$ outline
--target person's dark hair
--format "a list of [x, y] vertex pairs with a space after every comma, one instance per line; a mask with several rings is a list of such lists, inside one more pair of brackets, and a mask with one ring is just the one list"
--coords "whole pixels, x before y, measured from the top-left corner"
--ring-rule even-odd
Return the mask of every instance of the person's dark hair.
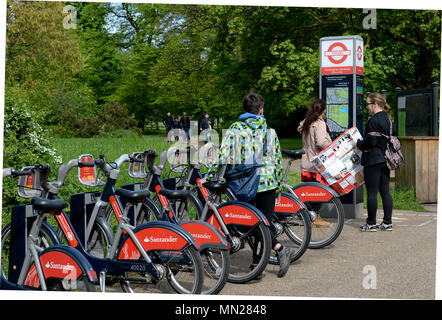
[[302, 132], [306, 132], [308, 134], [309, 129], [312, 123], [313, 123], [318, 120], [320, 115], [326, 108], [326, 101], [322, 99], [316, 99], [312, 104], [311, 108], [307, 111], [302, 128]]
[[250, 113], [254, 114], [258, 114], [260, 110], [264, 107], [264, 101], [262, 97], [258, 94], [254, 92], [251, 92], [245, 96], [243, 100], [243, 107], [244, 111]]

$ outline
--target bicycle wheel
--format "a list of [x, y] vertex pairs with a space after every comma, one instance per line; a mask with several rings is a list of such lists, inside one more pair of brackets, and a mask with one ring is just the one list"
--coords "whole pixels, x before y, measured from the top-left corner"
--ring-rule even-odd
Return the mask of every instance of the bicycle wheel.
[[344, 225], [344, 215], [345, 217], [344, 209], [341, 202], [338, 198], [333, 197], [328, 202], [304, 202], [310, 212], [314, 212], [316, 216], [316, 221], [313, 221], [312, 226], [312, 234], [309, 246], [309, 248], [316, 249], [322, 248], [327, 246], [334, 242], [339, 237]]
[[[11, 232], [12, 227], [10, 223], [3, 228], [1, 235], [1, 267], [2, 271], [6, 278], [8, 277], [9, 258], [11, 247]], [[55, 231], [52, 231], [48, 228], [52, 228], [47, 224], [43, 222], [39, 235], [39, 243], [37, 243], [38, 246], [44, 249], [56, 244], [60, 244], [60, 239], [56, 238]]]
[[110, 250], [113, 243], [114, 236], [107, 221], [102, 218], [97, 218], [94, 224], [90, 235], [85, 247], [87, 252], [96, 257], [101, 258], [107, 258]]
[[209, 248], [202, 251], [201, 254], [204, 270], [204, 283], [203, 288], [201, 293], [207, 295], [218, 294], [224, 287], [227, 281], [229, 275], [230, 263], [230, 253], [226, 250], [222, 250], [211, 248]]
[[167, 280], [170, 285], [177, 293], [184, 294], [200, 294], [203, 288], [204, 276], [203, 262], [201, 256], [195, 248], [189, 246], [180, 251], [161, 251], [157, 252], [157, 261], [161, 261], [160, 264], [165, 267]]
[[296, 196], [299, 200], [303, 202], [307, 208], [311, 217], [312, 223], [312, 235], [309, 248], [315, 249], [322, 248], [331, 244], [338, 238], [344, 226], [345, 212], [337, 192], [330, 187], [315, 181], [304, 182], [293, 187], [285, 185], [285, 187], [291, 194]]
[[233, 245], [230, 251], [230, 269], [228, 281], [234, 283], [245, 283], [252, 280], [262, 273], [266, 267], [268, 263], [271, 251], [271, 240], [270, 229], [261, 222], [253, 227], [249, 227], [236, 225], [228, 225], [227, 228], [232, 238]]
[[[173, 205], [178, 222], [184, 222], [198, 219], [201, 214], [202, 210], [201, 204], [196, 198], [192, 197], [188, 197], [185, 201], [176, 201]], [[153, 199], [155, 203], [164, 213], [164, 210], [158, 197], [156, 194]]]
[[[298, 260], [305, 252], [309, 246], [312, 231], [310, 218], [307, 212], [300, 210], [298, 212], [278, 217], [275, 215], [274, 225], [277, 226], [277, 240], [285, 246], [292, 248], [293, 252], [290, 257], [291, 262]], [[269, 263], [273, 264], [277, 264], [279, 263], [275, 255], [270, 257]]]
[[144, 202], [144, 203], [137, 204], [135, 207], [136, 212], [135, 213], [135, 217], [136, 225], [134, 226], [138, 226], [144, 223], [156, 221], [160, 221], [161, 219], [161, 212], [159, 208], [153, 204], [148, 202]]
[[53, 279], [55, 278], [47, 279], [46, 281], [48, 291], [71, 291], [75, 292], [79, 291], [86, 292], [96, 292], [96, 287], [93, 283], [89, 282], [86, 275], [82, 275], [81, 277], [75, 280], [71, 280], [67, 281], [63, 279]]

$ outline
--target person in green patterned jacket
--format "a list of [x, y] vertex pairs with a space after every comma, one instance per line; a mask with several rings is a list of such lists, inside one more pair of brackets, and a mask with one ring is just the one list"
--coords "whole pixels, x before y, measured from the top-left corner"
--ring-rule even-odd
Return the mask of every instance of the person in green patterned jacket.
[[[238, 120], [231, 125], [228, 130], [223, 133], [223, 137], [218, 158], [218, 164], [235, 164], [246, 163], [254, 157], [262, 161], [263, 167], [258, 168], [258, 174], [260, 175], [259, 184], [256, 197], [253, 203], [267, 218], [270, 224], [272, 243], [272, 247], [275, 251], [280, 265], [278, 276], [283, 277], [288, 270], [290, 263], [290, 256], [293, 249], [283, 246], [276, 238], [274, 234], [275, 228], [271, 222], [276, 201], [281, 191], [281, 184], [283, 172], [282, 154], [281, 154], [279, 141], [275, 130], [268, 127], [264, 115], [264, 100], [259, 94], [252, 92], [244, 97], [243, 102], [244, 113], [239, 116]], [[213, 179], [219, 166], [215, 165], [209, 168], [208, 177], [209, 180]], [[265, 137], [267, 140], [267, 154], [263, 153], [264, 141]], [[251, 268], [255, 267], [252, 263]]]

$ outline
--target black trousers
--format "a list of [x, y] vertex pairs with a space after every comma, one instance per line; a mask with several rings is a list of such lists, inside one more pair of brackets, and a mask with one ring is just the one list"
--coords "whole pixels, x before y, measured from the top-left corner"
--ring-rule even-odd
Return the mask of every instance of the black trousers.
[[270, 224], [271, 235], [272, 243], [272, 250], [278, 242], [275, 236], [274, 237], [275, 228], [272, 222], [276, 200], [276, 189], [272, 189], [274, 190], [265, 191], [257, 193], [254, 204], [256, 208], [260, 210], [268, 220]]
[[384, 216], [382, 221], [386, 224], [391, 224], [392, 222], [393, 200], [391, 195], [389, 186], [390, 180], [390, 171], [385, 163], [369, 166], [364, 166], [364, 171], [365, 185], [367, 192], [367, 209], [368, 213], [367, 224], [376, 225], [376, 216], [378, 204], [377, 201], [377, 194], [380, 193], [383, 205]]

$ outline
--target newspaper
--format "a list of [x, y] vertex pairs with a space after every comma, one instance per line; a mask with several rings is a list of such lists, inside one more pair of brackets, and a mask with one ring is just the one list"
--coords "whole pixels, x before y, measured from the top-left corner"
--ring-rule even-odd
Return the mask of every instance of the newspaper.
[[318, 172], [322, 175], [329, 185], [341, 195], [347, 194], [355, 188], [364, 183], [363, 168], [361, 164], [362, 151], [357, 148], [356, 144], [358, 140], [362, 138], [360, 133], [356, 127], [352, 127], [343, 133], [328, 146], [315, 156], [312, 162]]

